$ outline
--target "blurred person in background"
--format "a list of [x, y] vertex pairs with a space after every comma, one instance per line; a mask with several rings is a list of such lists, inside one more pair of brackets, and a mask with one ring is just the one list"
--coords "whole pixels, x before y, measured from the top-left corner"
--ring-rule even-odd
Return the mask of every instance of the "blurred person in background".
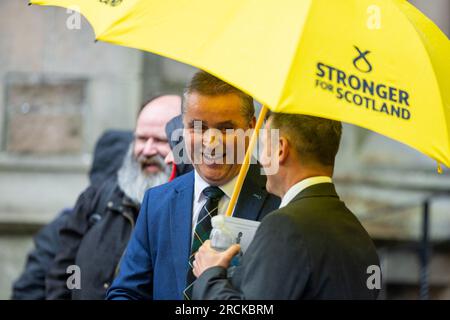
[[[172, 158], [165, 129], [168, 122], [181, 113], [181, 97], [174, 95], [163, 95], [152, 99], [143, 106], [138, 116], [133, 143], [130, 145], [116, 179], [109, 179], [98, 185], [92, 186], [82, 193], [76, 203], [73, 214], [68, 218], [60, 233], [61, 243], [61, 248], [47, 274], [46, 281], [46, 299], [104, 299], [108, 288], [118, 270], [118, 266], [136, 221], [143, 196], [148, 188], [167, 182], [173, 176], [172, 172], [173, 166], [169, 163]], [[71, 274], [67, 272], [67, 268], [72, 265], [78, 266], [80, 271], [80, 289], [69, 289], [67, 282]], [[106, 203], [105, 209], [98, 210], [102, 203]]]

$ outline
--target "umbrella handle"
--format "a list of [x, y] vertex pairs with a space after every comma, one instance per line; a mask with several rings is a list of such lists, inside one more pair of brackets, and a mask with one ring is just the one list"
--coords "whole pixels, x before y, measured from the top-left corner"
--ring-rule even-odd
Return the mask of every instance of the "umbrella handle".
[[250, 161], [252, 153], [259, 135], [259, 129], [261, 128], [267, 113], [268, 109], [266, 105], [263, 105], [260, 112], [254, 131], [251, 137], [250, 142], [245, 155], [234, 189], [226, 212], [226, 216], [231, 216], [232, 214], [243, 184], [244, 180], [246, 176], [250, 165]]

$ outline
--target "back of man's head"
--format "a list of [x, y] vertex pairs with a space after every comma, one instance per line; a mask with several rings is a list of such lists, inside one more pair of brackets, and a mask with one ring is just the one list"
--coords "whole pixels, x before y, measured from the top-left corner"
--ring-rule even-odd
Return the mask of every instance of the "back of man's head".
[[271, 129], [280, 129], [280, 136], [285, 136], [298, 156], [302, 164], [306, 166], [314, 165], [315, 166], [320, 165], [326, 167], [333, 167], [336, 155], [338, 151], [342, 132], [342, 122], [317, 117], [297, 114], [275, 113], [270, 113]]

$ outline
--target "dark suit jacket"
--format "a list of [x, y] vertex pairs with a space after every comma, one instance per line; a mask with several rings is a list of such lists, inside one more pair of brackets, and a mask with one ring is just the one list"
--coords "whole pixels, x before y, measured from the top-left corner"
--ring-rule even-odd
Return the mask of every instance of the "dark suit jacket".
[[372, 240], [357, 219], [338, 197], [332, 183], [322, 183], [307, 188], [301, 192], [285, 207], [270, 214], [263, 220], [242, 260], [242, 264], [238, 267], [230, 280], [226, 278], [226, 269], [219, 267], [214, 267], [207, 270], [194, 282], [193, 299], [345, 299], [376, 299], [378, 290], [369, 290], [366, 284], [368, 278], [367, 269], [370, 265], [379, 265], [379, 260]]
[[[120, 273], [107, 293], [107, 299], [182, 299], [188, 270], [188, 259], [190, 252], [192, 228], [192, 214], [194, 187], [194, 172], [191, 172], [174, 180], [170, 183], [153, 188], [146, 192], [141, 208], [135, 230], [129, 243], [124, 257], [120, 266]], [[279, 207], [280, 199], [267, 193], [265, 189], [266, 176], [261, 176], [257, 165], [251, 165], [235, 209], [235, 216], [253, 220], [261, 220], [266, 214]]]

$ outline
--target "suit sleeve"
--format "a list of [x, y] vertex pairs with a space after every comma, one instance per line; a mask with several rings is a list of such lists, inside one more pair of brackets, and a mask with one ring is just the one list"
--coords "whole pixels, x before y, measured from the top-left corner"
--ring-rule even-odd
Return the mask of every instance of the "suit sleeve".
[[292, 223], [289, 217], [280, 213], [267, 215], [256, 232], [255, 237], [243, 257], [242, 263], [235, 272], [234, 276], [230, 279], [226, 279], [226, 270], [219, 267], [209, 268], [196, 280], [193, 290], [193, 298], [204, 300], [225, 300], [236, 299], [240, 300], [297, 299], [301, 296], [308, 282], [310, 271], [308, 252], [302, 241], [292, 228]]
[[154, 297], [152, 296], [153, 288], [153, 267], [150, 250], [148, 231], [148, 213], [149, 195], [150, 191], [147, 191], [144, 198], [134, 231], [127, 247], [126, 251], [120, 264], [120, 269], [118, 275], [109, 289], [107, 293], [106, 300], [150, 300]]
[[80, 195], [75, 205], [73, 213], [69, 216], [64, 225], [59, 232], [59, 237], [61, 246], [46, 276], [46, 299], [71, 299], [71, 292], [67, 287], [66, 282], [69, 275], [66, 272], [68, 266], [75, 264], [76, 255], [81, 241], [88, 228], [88, 218], [96, 193], [96, 188], [90, 186]]

